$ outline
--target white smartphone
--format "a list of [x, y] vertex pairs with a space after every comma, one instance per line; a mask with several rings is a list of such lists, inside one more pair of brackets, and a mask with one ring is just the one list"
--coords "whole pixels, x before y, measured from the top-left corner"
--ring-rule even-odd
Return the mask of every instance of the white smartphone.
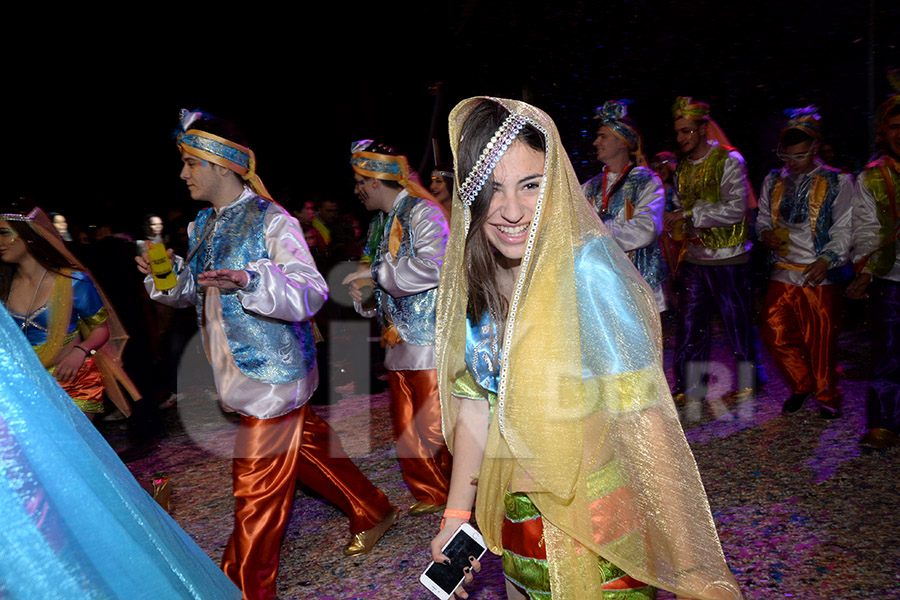
[[486, 546], [482, 536], [468, 523], [463, 523], [441, 550], [452, 561], [450, 566], [432, 561], [421, 575], [419, 579], [421, 583], [441, 600], [449, 600], [453, 595], [454, 590], [458, 587], [465, 577], [464, 568], [470, 566], [469, 555], [479, 559], [483, 556], [486, 550]]

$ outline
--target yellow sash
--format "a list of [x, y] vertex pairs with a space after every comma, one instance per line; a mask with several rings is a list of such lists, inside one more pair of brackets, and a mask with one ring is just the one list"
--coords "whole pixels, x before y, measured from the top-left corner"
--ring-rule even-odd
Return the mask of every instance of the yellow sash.
[[[810, 187], [809, 196], [809, 212], [811, 235], [815, 240], [816, 225], [823, 201], [827, 192], [827, 182], [825, 178], [818, 175], [813, 175], [813, 181]], [[785, 187], [784, 178], [779, 177], [774, 184], [770, 202], [773, 228], [777, 228], [780, 205], [784, 192]]]

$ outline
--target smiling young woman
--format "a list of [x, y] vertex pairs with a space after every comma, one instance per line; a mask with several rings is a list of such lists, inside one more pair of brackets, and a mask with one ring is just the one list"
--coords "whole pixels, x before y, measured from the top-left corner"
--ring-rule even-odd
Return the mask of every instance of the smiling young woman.
[[0, 211], [0, 300], [28, 339], [42, 363], [89, 418], [103, 411], [103, 390], [127, 417], [131, 411], [126, 394], [137, 400], [141, 396], [121, 367], [121, 355], [127, 336], [113, 309], [82, 264], [67, 248], [47, 214], [23, 200]]
[[509, 598], [554, 599], [605, 597], [653, 598], [657, 586], [690, 598], [737, 599], [741, 595], [726, 565], [696, 466], [681, 429], [662, 369], [659, 316], [652, 292], [586, 201], [552, 120], [540, 110], [518, 101], [476, 98], [459, 103], [450, 116], [450, 128], [458, 183], [438, 299], [437, 353], [444, 435], [455, 457], [444, 526], [431, 543], [433, 560], [446, 560], [440, 549], [466, 519], [474, 504], [477, 522], [490, 551], [502, 555]]

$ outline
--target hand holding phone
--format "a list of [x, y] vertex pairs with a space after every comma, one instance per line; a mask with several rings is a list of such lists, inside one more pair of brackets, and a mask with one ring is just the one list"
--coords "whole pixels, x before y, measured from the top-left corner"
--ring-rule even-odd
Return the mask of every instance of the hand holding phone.
[[468, 523], [463, 523], [448, 542], [443, 546], [442, 551], [451, 561], [450, 565], [431, 562], [420, 577], [420, 582], [441, 600], [449, 600], [466, 577], [465, 568], [471, 566], [469, 558], [471, 556], [478, 560], [483, 556], [486, 550], [486, 546], [481, 534]]

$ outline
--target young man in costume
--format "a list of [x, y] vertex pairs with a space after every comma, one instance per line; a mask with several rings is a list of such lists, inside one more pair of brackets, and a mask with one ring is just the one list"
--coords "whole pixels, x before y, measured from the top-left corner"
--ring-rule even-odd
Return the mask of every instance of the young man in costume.
[[809, 398], [814, 397], [820, 405], [820, 415], [830, 420], [839, 416], [840, 398], [837, 368], [837, 336], [841, 314], [842, 289], [829, 274], [829, 270], [845, 264], [849, 256], [851, 231], [852, 177], [828, 166], [817, 156], [822, 140], [821, 119], [815, 106], [785, 111], [790, 120], [781, 133], [777, 154], [785, 166], [769, 173], [763, 184], [760, 196], [757, 230], [760, 241], [773, 251], [773, 266], [765, 304], [762, 332], [764, 342], [792, 392], [783, 405], [783, 414], [797, 413]]
[[663, 229], [665, 202], [663, 185], [659, 177], [650, 169], [643, 151], [641, 135], [633, 121], [627, 117], [627, 101], [609, 101], [595, 110], [597, 119], [601, 122], [594, 144], [597, 151], [597, 158], [604, 166], [602, 172], [591, 179], [582, 186], [585, 196], [600, 216], [615, 241], [627, 253], [638, 270], [652, 288], [661, 312], [667, 309], [663, 285], [668, 275], [658, 237]]
[[199, 213], [189, 230], [190, 250], [186, 259], [174, 257], [178, 285], [166, 293], [155, 289], [146, 254], [138, 258], [139, 269], [146, 274], [145, 286], [153, 299], [175, 307], [195, 305], [223, 408], [242, 414], [234, 448], [233, 479], [235, 502], [234, 530], [225, 550], [221, 568], [242, 589], [245, 599], [275, 598], [280, 548], [298, 478], [349, 514], [351, 537], [343, 552], [349, 556], [367, 552], [397, 518], [399, 512], [347, 457], [329, 426], [311, 411], [307, 402], [318, 383], [315, 349], [310, 320], [326, 301], [328, 288], [311, 257], [298, 222], [272, 200], [255, 171], [255, 156], [240, 133], [230, 122], [182, 110], [182, 131], [177, 142], [184, 164], [181, 174], [193, 199], [213, 204]]
[[[345, 279], [358, 312], [367, 317], [379, 316], [382, 324], [382, 344], [385, 348], [385, 366], [389, 373], [393, 427], [401, 471], [416, 501], [407, 511], [413, 516], [437, 512], [443, 509], [449, 484], [451, 458], [443, 439], [434, 354], [435, 302], [448, 232], [448, 227], [444, 212], [412, 177], [407, 159], [388, 147], [366, 140], [353, 145], [351, 163], [355, 180], [355, 191], [368, 210], [378, 212], [371, 226], [364, 259], [359, 270]], [[364, 308], [361, 287], [374, 284], [374, 308]]]
[[728, 146], [726, 137], [711, 118], [709, 105], [679, 96], [673, 107], [674, 126], [678, 144], [683, 155], [676, 172], [678, 200], [684, 222], [686, 244], [680, 271], [680, 318], [675, 361], [676, 399], [695, 401], [705, 398], [710, 340], [710, 317], [714, 308], [718, 308], [728, 334], [737, 365], [737, 394], [739, 398], [750, 396], [767, 379], [760, 363], [757, 333], [752, 322], [752, 298], [749, 227], [748, 219], [752, 196], [743, 158], [737, 150]]
[[874, 332], [872, 350], [875, 363], [867, 393], [867, 432], [860, 441], [863, 445], [875, 448], [885, 448], [900, 445], [900, 315], [900, 94], [895, 94], [881, 105], [878, 113], [877, 130], [881, 156], [866, 167], [857, 180], [857, 191], [853, 207], [853, 258], [858, 277], [847, 289], [848, 296], [859, 299], [867, 294], [872, 297]]

